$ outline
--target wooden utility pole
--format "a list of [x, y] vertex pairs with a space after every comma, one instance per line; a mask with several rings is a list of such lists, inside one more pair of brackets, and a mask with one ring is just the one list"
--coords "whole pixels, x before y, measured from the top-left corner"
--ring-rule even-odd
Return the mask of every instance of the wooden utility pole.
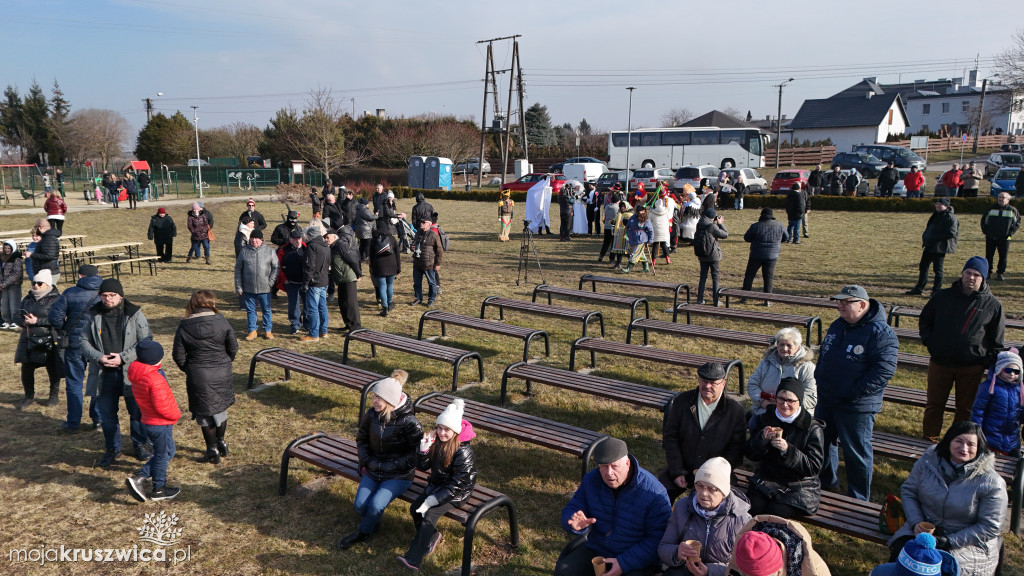
[[977, 119], [972, 147], [972, 153], [977, 153], [980, 132], [983, 126], [981, 126], [984, 116], [984, 106], [987, 87], [987, 78], [983, 80], [982, 89], [979, 102]]

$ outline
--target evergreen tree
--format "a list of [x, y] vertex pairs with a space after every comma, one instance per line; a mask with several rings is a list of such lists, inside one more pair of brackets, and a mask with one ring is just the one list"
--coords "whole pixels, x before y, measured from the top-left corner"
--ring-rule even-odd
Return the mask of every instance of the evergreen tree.
[[581, 135], [588, 135], [592, 134], [592, 127], [584, 117], [580, 122], [578, 126], [578, 130]]
[[22, 140], [22, 135], [24, 131], [23, 104], [21, 97], [16, 87], [9, 85], [4, 89], [3, 100], [0, 104], [0, 138], [7, 147], [17, 149], [19, 153], [18, 162], [24, 162], [25, 151]]
[[49, 137], [47, 143], [47, 149], [50, 155], [50, 163], [56, 166], [64, 166], [67, 153], [67, 141], [71, 128], [71, 123], [69, 119], [71, 108], [70, 103], [66, 100], [58, 83], [55, 79], [51, 90], [50, 107], [51, 112], [48, 123], [49, 131]]
[[169, 118], [162, 113], [155, 114], [138, 135], [134, 153], [137, 158], [149, 161], [153, 167], [162, 164], [175, 165], [186, 164], [188, 159], [194, 156], [193, 124], [179, 111]]
[[535, 103], [528, 108], [525, 114], [526, 131], [529, 144], [535, 146], [549, 146], [556, 143], [554, 130], [552, 129], [550, 117], [548, 113], [547, 108], [539, 103]]
[[24, 132], [22, 136], [22, 142], [28, 161], [42, 163], [39, 153], [47, 151], [47, 146], [50, 136], [49, 124], [50, 108], [44, 92], [37, 82], [33, 81], [23, 102], [23, 112]]

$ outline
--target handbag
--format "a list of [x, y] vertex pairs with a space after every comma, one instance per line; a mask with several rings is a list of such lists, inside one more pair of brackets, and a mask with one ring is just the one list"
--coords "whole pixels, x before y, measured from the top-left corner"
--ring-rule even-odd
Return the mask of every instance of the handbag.
[[28, 348], [34, 351], [45, 351], [47, 353], [53, 349], [55, 345], [54, 339], [51, 331], [47, 328], [43, 334], [33, 334], [33, 328], [42, 328], [40, 327], [29, 327], [27, 332]]

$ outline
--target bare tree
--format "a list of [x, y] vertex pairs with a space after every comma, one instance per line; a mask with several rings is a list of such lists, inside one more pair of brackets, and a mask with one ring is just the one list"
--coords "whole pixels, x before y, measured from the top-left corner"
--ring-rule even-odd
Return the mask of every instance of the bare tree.
[[1013, 33], [1010, 47], [995, 56], [994, 66], [1001, 83], [1007, 89], [1003, 90], [993, 91], [991, 95], [997, 103], [996, 110], [1000, 113], [1020, 112], [1024, 106], [1020, 96], [1024, 94], [1024, 28]]
[[747, 115], [737, 108], [733, 106], [727, 106], [721, 112], [737, 120], [743, 121]]
[[452, 120], [437, 121], [429, 124], [426, 136], [433, 149], [442, 156], [457, 161], [479, 154], [479, 133], [476, 129]]
[[662, 114], [661, 121], [661, 127], [676, 127], [692, 119], [694, 115], [691, 111], [685, 108], [674, 108]]
[[342, 164], [345, 158], [345, 137], [342, 121], [344, 110], [340, 102], [333, 97], [329, 88], [318, 88], [310, 92], [306, 107], [302, 112], [295, 130], [285, 135], [289, 145], [307, 162], [328, 175]]
[[129, 123], [122, 115], [113, 110], [88, 108], [73, 112], [69, 118], [70, 128], [68, 138], [68, 153], [71, 157], [80, 159], [91, 158], [99, 158], [103, 168], [107, 168], [114, 159], [123, 155], [129, 135]]
[[237, 158], [244, 166], [247, 156], [256, 155], [264, 137], [262, 130], [252, 124], [243, 122], [237, 122], [207, 131], [206, 134], [210, 142], [210, 156]]
[[423, 136], [423, 131], [411, 125], [407, 122], [393, 122], [381, 129], [379, 136], [370, 143], [370, 149], [374, 159], [385, 166], [397, 166], [405, 164], [408, 158], [414, 155], [426, 155], [431, 149], [430, 144]]

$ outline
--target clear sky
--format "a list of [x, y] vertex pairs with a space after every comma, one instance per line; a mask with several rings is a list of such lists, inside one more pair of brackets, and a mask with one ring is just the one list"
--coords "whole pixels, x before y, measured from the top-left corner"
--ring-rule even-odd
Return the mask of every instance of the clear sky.
[[[312, 88], [325, 87], [357, 113], [384, 107], [388, 115], [449, 114], [480, 121], [486, 49], [478, 40], [518, 34], [527, 95], [526, 107], [537, 101], [548, 106], [553, 123], [578, 123], [582, 117], [598, 129], [625, 129], [627, 121], [627, 86], [633, 86], [632, 126], [657, 126], [668, 109], [685, 107], [696, 114], [731, 107], [759, 118], [775, 113], [778, 93], [774, 85], [793, 76], [783, 95], [782, 113], [792, 117], [804, 99], [826, 97], [870, 75], [883, 83], [960, 76], [978, 60], [982, 78], [992, 74], [992, 56], [1008, 47], [1015, 28], [1024, 27], [1024, 10], [1019, 3], [1002, 0], [973, 8], [959, 0], [835, 2], [831, 1], [643, 0], [624, 2], [565, 0], [508, 2], [451, 0], [444, 2], [317, 0], [6, 0], [0, 8], [0, 81], [25, 92], [35, 78], [47, 92], [56, 78], [74, 108], [108, 108], [122, 113], [137, 131], [145, 122], [144, 98], [151, 97], [158, 112], [192, 115], [190, 105], [199, 106], [200, 127], [214, 127], [241, 120], [263, 127], [276, 110], [290, 105], [300, 109]], [[504, 41], [493, 44], [497, 69], [509, 67], [512, 45]], [[508, 74], [498, 76], [503, 108], [508, 94]]]

